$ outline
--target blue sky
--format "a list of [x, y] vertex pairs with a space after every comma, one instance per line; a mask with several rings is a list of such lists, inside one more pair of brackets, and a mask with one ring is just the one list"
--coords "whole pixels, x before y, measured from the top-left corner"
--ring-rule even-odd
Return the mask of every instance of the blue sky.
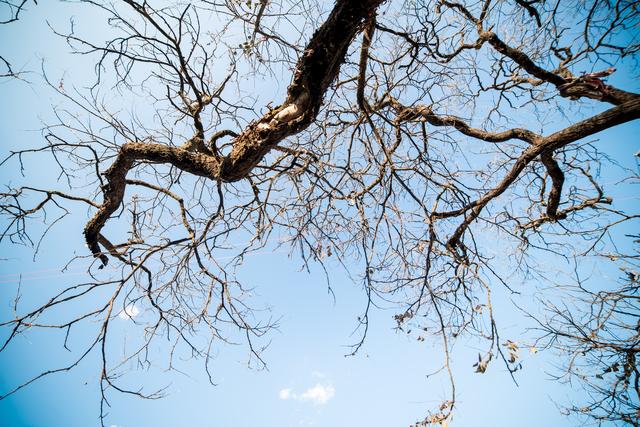
[[[271, 345], [265, 353], [268, 370], [259, 371], [246, 369], [246, 348], [220, 347], [213, 364], [215, 387], [208, 384], [201, 363], [187, 362], [179, 366], [185, 375], [164, 372], [163, 354], [154, 355], [158, 364], [149, 371], [130, 374], [142, 384], [170, 385], [165, 399], [145, 401], [112, 393], [107, 425], [122, 427], [137, 426], [288, 426], [308, 425], [321, 426], [360, 424], [375, 426], [408, 425], [448, 396], [448, 384], [442, 375], [427, 379], [426, 374], [436, 369], [442, 358], [439, 341], [421, 343], [393, 331], [392, 311], [378, 312], [373, 317], [370, 334], [362, 351], [356, 357], [344, 357], [355, 338], [350, 336], [365, 299], [363, 294], [344, 278], [335, 280], [335, 305], [318, 276], [295, 271], [295, 264], [279, 253], [252, 257], [245, 271], [262, 271], [270, 267], [271, 274], [254, 274], [254, 281], [280, 318], [280, 330], [271, 334]], [[495, 426], [511, 426], [516, 418], [524, 425], [574, 425], [558, 413], [550, 397], [562, 397], [565, 390], [545, 377], [545, 356], [524, 354], [524, 370], [518, 374], [519, 386], [515, 386], [501, 365], [495, 364], [483, 375], [473, 374], [476, 350], [461, 345], [454, 356], [459, 392], [459, 406], [454, 425], [472, 425], [480, 419]], [[35, 384], [0, 403], [1, 416], [13, 426], [84, 426], [97, 424], [98, 399], [96, 359], [91, 359], [74, 372], [55, 376]], [[61, 337], [27, 334], [1, 355], [3, 387], [7, 387], [39, 369], [65, 358], [59, 344]], [[23, 283], [23, 293], [47, 289], [46, 279]], [[126, 336], [128, 319], [118, 317], [119, 327]], [[9, 286], [3, 284], [3, 297]]]
[[[219, 345], [212, 365], [216, 386], [209, 385], [201, 361], [184, 359], [178, 366], [181, 372], [167, 372], [168, 345], [158, 345], [149, 370], [133, 370], [126, 382], [151, 388], [167, 386], [165, 398], [149, 401], [110, 392], [107, 426], [128, 427], [153, 426], [272, 427], [365, 425], [371, 427], [409, 425], [448, 398], [448, 384], [444, 375], [426, 376], [442, 364], [441, 344], [436, 336], [423, 343], [394, 330], [393, 309], [374, 310], [366, 343], [357, 356], [344, 357], [358, 337], [352, 333], [366, 302], [365, 292], [336, 267], [331, 276], [335, 298], [329, 294], [321, 270], [301, 271], [300, 261], [283, 252], [264, 251], [249, 257], [239, 273], [244, 282], [254, 284], [258, 305], [269, 306], [280, 328], [270, 333], [264, 356], [268, 370], [248, 369], [246, 345]], [[553, 369], [554, 354], [523, 352], [523, 370], [517, 373], [518, 387], [510, 378], [504, 366], [494, 362], [483, 376], [473, 372], [478, 350], [472, 342], [457, 342], [453, 358], [459, 396], [453, 426], [575, 426], [575, 420], [561, 416], [553, 400], [581, 399], [580, 393], [551, 379], [545, 372]], [[99, 424], [98, 360], [93, 356], [71, 372], [51, 376], [0, 402], [0, 427], [81, 427]], [[26, 304], [44, 297], [57, 287], [87, 277], [82, 269], [72, 266], [65, 274], [59, 269], [75, 252], [84, 251], [80, 223], [72, 217], [64, 220], [45, 240], [35, 261], [31, 249], [1, 243], [0, 284], [0, 314], [3, 320], [9, 317], [19, 281]], [[88, 22], [84, 9], [73, 10], [73, 5], [50, 2], [32, 8], [17, 25], [0, 28], [3, 54], [15, 59], [16, 68], [37, 69], [42, 58], [50, 75], [70, 80], [85, 59], [64, 54], [64, 45], [50, 33], [43, 20], [59, 21], [72, 11], [78, 22]], [[37, 75], [25, 75], [33, 84], [12, 80], [0, 82], [0, 146], [3, 157], [10, 149], [38, 144], [40, 122], [51, 115], [52, 93], [42, 85]], [[0, 394], [41, 370], [63, 363], [70, 357], [61, 345], [63, 334], [35, 332], [23, 334], [0, 355]], [[600, 147], [630, 167], [635, 167], [632, 154], [640, 150], [637, 136], [640, 125], [634, 122], [600, 135]], [[509, 295], [497, 293], [504, 308], [499, 315], [504, 338], [518, 338], [524, 319], [508, 306]], [[144, 310], [117, 317], [116, 334], [123, 346], [136, 339], [133, 321], [144, 319]], [[53, 178], [49, 163], [34, 163], [26, 171], [30, 183], [47, 182]], [[3, 183], [20, 181], [13, 168], [1, 168], [0, 177]], [[635, 204], [634, 194], [627, 187], [619, 190], [618, 198]], [[522, 303], [536, 292], [523, 286]], [[74, 332], [77, 340], [70, 344], [81, 345], [82, 330]], [[567, 268], [555, 260], [548, 259], [553, 268]], [[621, 83], [633, 84], [621, 76]], [[615, 183], [614, 175], [604, 179]]]

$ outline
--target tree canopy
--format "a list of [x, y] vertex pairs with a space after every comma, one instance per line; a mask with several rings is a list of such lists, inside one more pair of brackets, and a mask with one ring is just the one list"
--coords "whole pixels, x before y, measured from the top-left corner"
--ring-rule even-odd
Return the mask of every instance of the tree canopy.
[[[612, 145], [627, 146], [635, 141], [597, 141], [600, 132], [640, 119], [640, 96], [637, 92], [640, 10], [637, 1], [577, 0], [338, 0], [330, 2], [273, 0], [119, 1], [81, 0], [79, 6], [93, 8], [105, 32], [92, 35], [78, 25], [52, 29], [75, 53], [92, 58], [91, 81], [70, 82], [44, 71], [44, 78], [60, 104], [53, 106], [55, 120], [44, 125], [41, 138], [6, 154], [1, 166], [17, 172], [41, 156], [60, 176], [50, 187], [33, 186], [27, 174], [0, 193], [1, 241], [35, 247], [61, 217], [71, 216], [87, 248], [70, 248], [68, 256], [91, 273], [91, 281], [71, 283], [36, 307], [21, 307], [16, 297], [15, 314], [3, 320], [5, 350], [17, 336], [35, 328], [53, 328], [72, 333], [79, 325], [98, 321], [94, 334], [71, 365], [48, 370], [1, 393], [6, 397], [41, 377], [72, 369], [92, 352], [102, 353], [100, 379], [103, 405], [110, 391], [156, 396], [118, 385], [121, 363], [106, 357], [111, 319], [136, 303], [154, 312], [140, 346], [129, 351], [122, 360], [147, 360], [151, 341], [165, 336], [208, 361], [213, 346], [241, 333], [256, 364], [266, 364], [259, 341], [275, 324], [250, 307], [246, 284], [236, 278], [245, 256], [265, 248], [285, 247], [305, 264], [323, 267], [330, 287], [332, 269], [341, 264], [365, 291], [366, 309], [358, 318], [359, 337], [349, 352], [355, 355], [366, 341], [370, 311], [381, 303], [394, 305], [398, 330], [425, 331], [417, 338], [442, 341], [443, 370], [451, 381], [451, 396], [428, 414], [416, 414], [417, 425], [447, 425], [456, 407], [455, 374], [450, 365], [450, 349], [460, 336], [474, 336], [484, 345], [474, 369], [481, 374], [499, 358], [513, 376], [519, 368], [519, 343], [501, 338], [491, 294], [517, 293], [523, 277], [554, 283], [539, 260], [550, 255], [580, 264], [599, 258], [622, 269], [618, 284], [589, 290], [578, 275], [570, 291], [549, 290], [538, 313], [528, 313], [538, 328], [531, 333], [530, 349], [556, 348], [567, 360], [565, 374], [584, 385], [588, 402], [567, 409], [600, 422], [610, 421], [638, 425], [640, 394], [637, 354], [640, 350], [637, 234], [626, 231], [638, 222], [637, 206], [612, 199], [600, 177], [603, 168], [618, 168], [625, 176], [620, 185], [638, 184], [638, 170], [617, 166], [621, 160], [610, 154]], [[29, 2], [4, 1], [3, 25], [19, 25]], [[1, 79], [30, 79], [16, 69], [10, 56], [0, 50]], [[64, 319], [50, 315], [72, 306]]]

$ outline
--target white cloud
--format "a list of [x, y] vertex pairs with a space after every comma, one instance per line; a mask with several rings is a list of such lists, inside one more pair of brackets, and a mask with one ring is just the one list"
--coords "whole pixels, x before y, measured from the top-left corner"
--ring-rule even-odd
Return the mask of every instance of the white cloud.
[[131, 319], [139, 315], [140, 311], [135, 305], [131, 304], [125, 307], [118, 315], [120, 318], [126, 320]]
[[324, 405], [335, 396], [335, 388], [331, 385], [316, 384], [316, 385], [308, 389], [301, 394], [293, 393], [291, 389], [287, 388], [280, 390], [279, 395], [280, 399], [285, 400], [295, 400], [305, 402], [310, 402], [316, 405]]
[[316, 384], [315, 386], [307, 390], [300, 396], [300, 400], [306, 401], [310, 401], [314, 403], [319, 405], [326, 404], [329, 400], [333, 398], [335, 394], [335, 388], [331, 385], [326, 385]]
[[291, 393], [291, 389], [286, 388], [279, 391], [279, 398], [283, 400], [287, 400], [291, 398], [292, 397]]

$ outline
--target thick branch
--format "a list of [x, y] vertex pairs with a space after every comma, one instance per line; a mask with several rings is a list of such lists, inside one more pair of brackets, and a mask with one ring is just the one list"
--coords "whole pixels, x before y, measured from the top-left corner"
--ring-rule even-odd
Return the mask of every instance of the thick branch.
[[552, 187], [549, 193], [546, 212], [548, 217], [553, 221], [557, 218], [558, 209], [560, 202], [561, 194], [564, 182], [564, 174], [558, 164], [553, 158], [553, 154], [550, 152], [545, 152], [539, 158], [546, 168], [552, 182]]
[[100, 250], [98, 240], [100, 232], [108, 219], [121, 205], [126, 185], [126, 175], [136, 161], [167, 163], [189, 173], [225, 182], [233, 182], [245, 178], [270, 150], [285, 138], [304, 130], [315, 120], [323, 101], [324, 96], [331, 83], [337, 76], [351, 42], [360, 29], [363, 21], [373, 13], [384, 0], [338, 0], [327, 20], [315, 33], [297, 64], [292, 84], [288, 87], [288, 96], [281, 107], [268, 112], [259, 120], [248, 126], [233, 142], [233, 149], [229, 155], [220, 159], [208, 154], [196, 153], [184, 148], [175, 148], [157, 144], [127, 143], [122, 146], [116, 160], [105, 173], [108, 182], [103, 188], [104, 202], [86, 226], [84, 232], [87, 243], [94, 256], [99, 257], [104, 265], [108, 259]]
[[259, 121], [247, 129], [238, 137], [230, 154], [223, 160], [220, 173], [222, 181], [236, 181], [245, 177], [252, 168], [277, 144], [285, 138], [303, 130], [315, 120], [328, 87], [337, 76], [352, 40], [359, 31], [364, 20], [372, 14], [384, 0], [357, 1], [353, 0], [339, 0], [328, 18], [312, 37], [296, 67], [293, 81], [288, 90], [288, 96], [283, 106], [268, 113]]
[[466, 217], [464, 221], [456, 230], [448, 241], [448, 246], [452, 247], [456, 245], [467, 228], [480, 214], [485, 206], [492, 200], [500, 195], [510, 187], [516, 180], [524, 169], [528, 165], [539, 156], [547, 152], [552, 152], [571, 143], [620, 124], [640, 118], [640, 97], [573, 125], [546, 137], [536, 144], [531, 146], [522, 153], [511, 169], [497, 186], [480, 198], [462, 208], [457, 210], [432, 214], [432, 218], [443, 218], [457, 216], [471, 209], [471, 213]]

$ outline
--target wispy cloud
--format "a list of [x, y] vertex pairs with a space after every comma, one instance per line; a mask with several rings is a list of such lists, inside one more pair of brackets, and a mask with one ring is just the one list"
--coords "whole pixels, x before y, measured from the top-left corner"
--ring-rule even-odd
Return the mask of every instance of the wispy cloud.
[[279, 398], [283, 400], [287, 400], [291, 398], [291, 389], [287, 388], [280, 390], [279, 394]]
[[294, 393], [290, 388], [281, 389], [279, 393], [280, 400], [293, 400], [305, 402], [310, 402], [317, 405], [324, 405], [335, 396], [335, 388], [331, 385], [316, 384], [316, 385], [306, 390], [300, 394]]

